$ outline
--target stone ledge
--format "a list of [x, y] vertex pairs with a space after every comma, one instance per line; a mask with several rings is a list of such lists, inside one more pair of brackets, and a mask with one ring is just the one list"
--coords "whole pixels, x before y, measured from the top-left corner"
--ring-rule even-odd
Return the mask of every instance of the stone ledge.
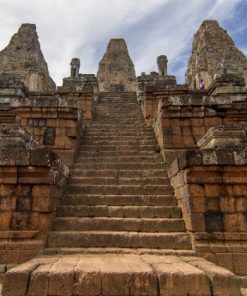
[[29, 230], [23, 231], [13, 231], [9, 230], [11, 231], [0, 231], [0, 239], [29, 239], [34, 238], [38, 231], [27, 231]]
[[[54, 152], [48, 149], [35, 149], [31, 150], [23, 149], [0, 149], [0, 167], [14, 166], [21, 167], [27, 167], [31, 173], [32, 169], [39, 167], [48, 167], [50, 171], [49, 178], [45, 178], [43, 182], [47, 183], [54, 182], [55, 184], [60, 186], [60, 176], [67, 178], [69, 174], [69, 168], [65, 165], [62, 162], [58, 155]], [[21, 179], [20, 171], [23, 168], [18, 168], [19, 175], [19, 179]], [[17, 183], [18, 180], [13, 179], [13, 183]]]
[[241, 127], [234, 125], [219, 125], [209, 129], [205, 135], [197, 142], [197, 145], [202, 149], [221, 147], [228, 147], [237, 148], [241, 148], [241, 144], [243, 146], [246, 139], [246, 131]]
[[168, 171], [168, 176], [171, 177], [177, 174], [180, 170], [184, 170], [186, 168], [194, 166], [247, 166], [247, 148], [238, 148], [234, 149], [222, 148], [218, 148], [216, 149], [192, 150], [188, 150], [181, 153], [178, 156], [172, 163]]
[[42, 291], [42, 295], [71, 295], [74, 293], [78, 295], [143, 295], [154, 296], [159, 295], [182, 296], [187, 295], [210, 296], [212, 292], [214, 296], [227, 296], [240, 295], [240, 283], [239, 278], [229, 271], [201, 258], [195, 257], [162, 256], [144, 255], [140, 256], [134, 255], [82, 255], [62, 256], [44, 257], [36, 258], [12, 269], [6, 273], [6, 278], [3, 289], [3, 296], [15, 296], [17, 291], [24, 296], [27, 290], [29, 295], [39, 295]]
[[[197, 91], [197, 95], [193, 95], [193, 93], [182, 96], [177, 96], [169, 95], [166, 99], [162, 99], [160, 103], [159, 109], [166, 108], [168, 107], [166, 106], [190, 106], [206, 106], [204, 107], [222, 106], [222, 104], [224, 108], [231, 108], [233, 103], [237, 103], [239, 105], [238, 109], [247, 108], [247, 98], [242, 98], [238, 100], [236, 98], [228, 96], [223, 96], [215, 98], [216, 97], [200, 96], [199, 96]], [[202, 95], [204, 94], [203, 92]]]

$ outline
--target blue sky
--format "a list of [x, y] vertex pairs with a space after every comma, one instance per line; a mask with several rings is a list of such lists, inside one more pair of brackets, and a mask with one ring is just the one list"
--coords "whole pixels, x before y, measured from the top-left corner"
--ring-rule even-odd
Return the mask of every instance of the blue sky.
[[69, 76], [69, 64], [72, 57], [79, 57], [81, 61], [81, 73], [97, 73], [98, 64], [104, 53], [110, 38], [124, 38], [127, 42], [130, 55], [135, 65], [137, 75], [143, 72], [148, 72], [156, 70], [156, 57], [161, 54], [166, 54], [169, 60], [168, 69], [169, 73], [177, 76], [178, 82], [183, 83], [188, 61], [191, 51], [193, 36], [204, 19], [216, 19], [229, 33], [238, 47], [247, 55], [247, 24], [246, 20], [247, 10], [247, 0], [34, 0], [0, 0], [0, 49], [4, 48], [13, 34], [17, 31], [21, 23], [36, 23], [37, 29], [42, 50], [49, 67], [50, 74], [57, 84], [61, 84], [63, 77]]

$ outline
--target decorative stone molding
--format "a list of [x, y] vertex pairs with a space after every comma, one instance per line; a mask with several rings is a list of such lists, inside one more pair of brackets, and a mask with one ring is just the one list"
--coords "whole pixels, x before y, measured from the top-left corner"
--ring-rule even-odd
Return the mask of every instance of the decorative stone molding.
[[221, 125], [219, 126], [213, 127], [209, 129], [205, 135], [197, 142], [198, 147], [201, 149], [207, 149], [221, 147], [226, 147], [230, 146], [240, 148], [241, 146], [246, 144], [246, 131], [242, 128], [235, 125]]

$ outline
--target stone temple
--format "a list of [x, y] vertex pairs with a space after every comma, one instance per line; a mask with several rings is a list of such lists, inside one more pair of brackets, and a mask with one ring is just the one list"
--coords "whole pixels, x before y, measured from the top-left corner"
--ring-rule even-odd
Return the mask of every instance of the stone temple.
[[[51, 78], [38, 41], [35, 25], [24, 24], [12, 38], [8, 46], [0, 52], [0, 278], [0, 290], [3, 296], [198, 296], [247, 296], [247, 75], [247, 60], [224, 29], [215, 21], [205, 20], [195, 35], [187, 70], [185, 84], [178, 84], [175, 76], [168, 73], [168, 58], [162, 51], [157, 58], [157, 70], [137, 76], [124, 39], [111, 39], [99, 66], [97, 77], [93, 74], [82, 74], [80, 69], [83, 65], [78, 58], [72, 58], [70, 65], [70, 76], [63, 79], [63, 84], [57, 87]], [[205, 85], [200, 88], [201, 79]]]

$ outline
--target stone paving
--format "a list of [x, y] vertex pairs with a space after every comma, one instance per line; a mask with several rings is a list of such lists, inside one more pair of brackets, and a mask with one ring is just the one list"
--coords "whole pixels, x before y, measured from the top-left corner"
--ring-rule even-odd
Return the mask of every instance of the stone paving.
[[6, 274], [6, 283], [3, 290], [3, 296], [22, 296], [55, 295], [59, 296], [74, 295], [88, 295], [123, 296], [128, 295], [145, 296], [154, 296], [158, 295], [173, 296], [207, 296], [211, 295], [218, 296], [240, 296], [240, 283], [239, 278], [229, 271], [201, 258], [195, 257], [164, 256], [146, 255], [116, 255], [112, 254], [98, 255], [81, 255], [58, 256], [46, 256], [34, 259], [12, 269]]

